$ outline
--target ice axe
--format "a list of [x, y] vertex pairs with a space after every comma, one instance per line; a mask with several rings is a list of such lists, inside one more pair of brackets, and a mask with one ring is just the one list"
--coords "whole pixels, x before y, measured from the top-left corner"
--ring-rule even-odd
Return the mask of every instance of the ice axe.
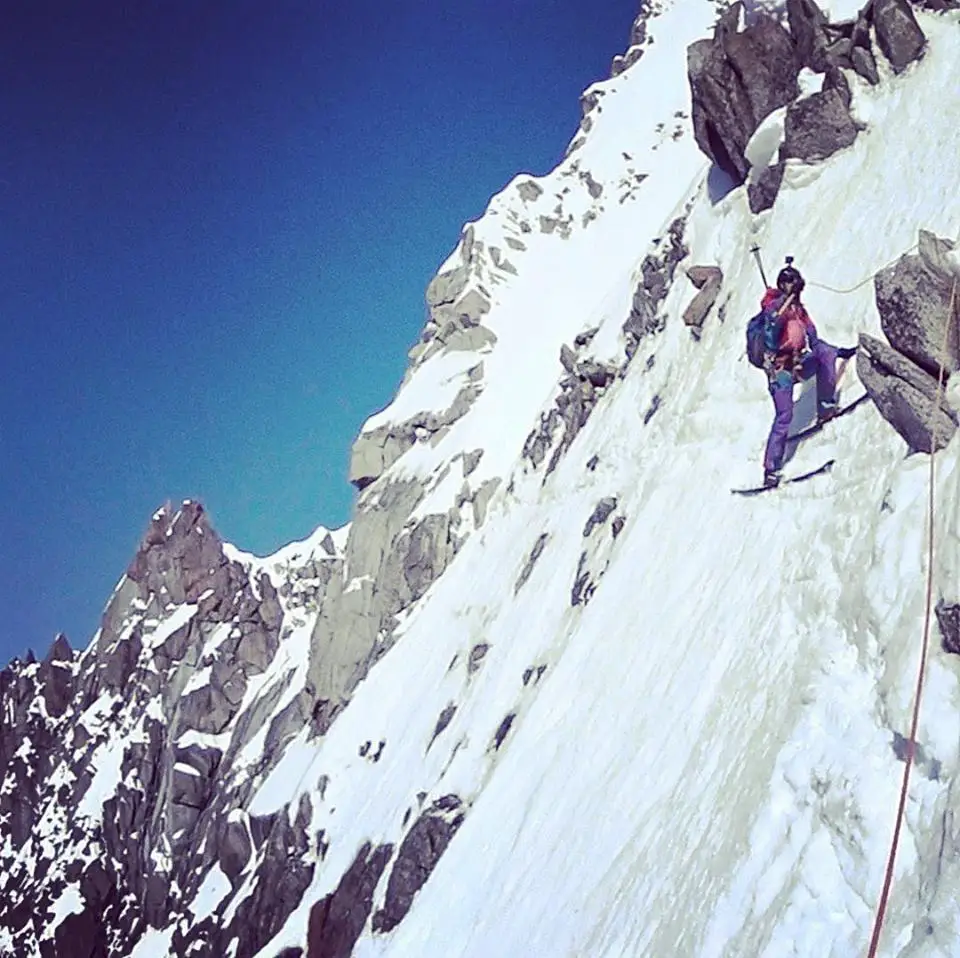
[[769, 288], [762, 262], [760, 251], [760, 247], [758, 245], [754, 245], [750, 251], [754, 256], [765, 288]]

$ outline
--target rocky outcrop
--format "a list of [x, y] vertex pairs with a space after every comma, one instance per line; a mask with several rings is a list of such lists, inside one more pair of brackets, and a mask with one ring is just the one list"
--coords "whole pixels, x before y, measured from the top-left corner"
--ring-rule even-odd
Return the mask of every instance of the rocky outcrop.
[[447, 409], [438, 411], [426, 410], [400, 423], [387, 423], [361, 433], [352, 447], [349, 474], [349, 481], [361, 491], [374, 482], [404, 454], [418, 442], [437, 442], [451, 426], [466, 414], [482, 391], [483, 363], [481, 362], [465, 371], [465, 382]]
[[464, 483], [448, 508], [410, 518], [428, 490], [418, 480], [382, 480], [365, 490], [350, 529], [342, 559], [333, 560], [333, 570], [311, 635], [309, 667], [304, 702], [298, 703], [290, 720], [294, 727], [303, 708], [308, 709], [314, 734], [324, 734], [372, 666], [391, 648], [398, 615], [421, 598], [454, 559], [470, 529], [482, 525], [488, 504], [501, 482], [495, 477], [477, 483], [475, 474], [484, 451], [476, 448], [459, 456], [442, 468], [440, 481], [454, 468], [462, 469]]
[[697, 144], [707, 156], [738, 183], [745, 181], [749, 167], [745, 154], [748, 141], [766, 116], [795, 99], [799, 92], [797, 79], [800, 67], [790, 34], [772, 17], [761, 15], [747, 29], [737, 32], [743, 3], [734, 3], [721, 17], [712, 40], [697, 41], [688, 48], [687, 66], [692, 99], [692, 121]]
[[[751, 211], [758, 212], [771, 208], [782, 178], [784, 161], [791, 159], [817, 163], [853, 143], [859, 128], [850, 115], [850, 89], [842, 70], [853, 70], [874, 85], [880, 80], [871, 38], [874, 34], [879, 48], [897, 73], [921, 56], [927, 42], [907, 0], [869, 0], [855, 19], [832, 24], [814, 0], [787, 0], [787, 30], [761, 12], [742, 32], [738, 28], [743, 13], [741, 3], [734, 3], [720, 18], [713, 39], [695, 42], [688, 49], [688, 76], [692, 95], [694, 132], [700, 149], [737, 183], [747, 182], [752, 166], [747, 156], [748, 142], [767, 115], [786, 106], [783, 143], [778, 160], [749, 176], [748, 195]], [[820, 92], [801, 97], [797, 74], [802, 67], [825, 76]]]
[[[374, 482], [417, 443], [439, 441], [454, 423], [466, 414], [482, 389], [483, 367], [481, 356], [496, 344], [497, 336], [482, 322], [493, 306], [488, 286], [499, 275], [517, 273], [515, 268], [505, 257], [502, 249], [484, 244], [476, 238], [474, 227], [469, 225], [463, 232], [457, 248], [444, 268], [428, 284], [425, 295], [429, 315], [417, 342], [408, 354], [410, 361], [401, 386], [406, 385], [424, 364], [438, 354], [465, 353], [461, 388], [445, 410], [425, 409], [398, 422], [390, 421], [363, 429], [351, 450], [349, 481], [361, 491]], [[534, 181], [521, 181], [517, 187], [522, 197], [534, 199], [543, 191]], [[508, 236], [505, 241], [513, 249], [525, 249], [524, 244]]]
[[[276, 681], [276, 692], [241, 715], [251, 681], [274, 665], [288, 611], [296, 615], [317, 593], [298, 581], [281, 596], [268, 576], [230, 559], [200, 503], [186, 502], [176, 510], [167, 505], [155, 514], [133, 561], [105, 610], [98, 636], [81, 660], [60, 636], [42, 663], [15, 664], [0, 674], [0, 815], [6, 840], [24, 845], [22, 863], [3, 858], [0, 923], [15, 953], [32, 954], [43, 938], [64, 883], [74, 882], [77, 903], [40, 950], [51, 955], [96, 954], [105, 940], [119, 953], [129, 953], [147, 925], [163, 927], [194, 892], [210, 868], [219, 866], [234, 881], [256, 854], [262, 890], [247, 897], [236, 913], [237, 957], [254, 955], [296, 907], [313, 874], [307, 858], [309, 806], [265, 831], [258, 847], [243, 822], [230, 816], [250, 791], [252, 780], [233, 781], [233, 759], [255, 732], [258, 708], [270, 710], [285, 685]], [[194, 940], [226, 953], [231, 936], [219, 942], [210, 919], [173, 936], [171, 954], [189, 954]], [[268, 765], [282, 741], [268, 736], [262, 761]], [[66, 873], [50, 870], [49, 848], [69, 866]], [[42, 845], [33, 832], [41, 817], [47, 823]], [[298, 732], [309, 720], [309, 706], [293, 730]], [[219, 747], [209, 738], [230, 731]], [[325, 563], [313, 557], [309, 563], [315, 570]], [[335, 555], [327, 555], [327, 566], [341, 560]]]
[[786, 7], [789, 29], [794, 41], [797, 56], [801, 65], [816, 72], [823, 72], [834, 59], [837, 53], [831, 50], [831, 28], [828, 18], [813, 0], [787, 0]]
[[242, 577], [242, 573], [232, 568], [224, 555], [221, 541], [210, 525], [202, 505], [188, 500], [174, 513], [169, 503], [154, 515], [140, 548], [127, 570], [127, 578], [137, 584], [139, 599], [177, 604], [198, 602], [201, 596], [208, 594], [227, 595], [235, 581], [230, 579], [231, 571]]
[[515, 596], [526, 583], [532, 573], [537, 561], [541, 556], [549, 538], [548, 533], [542, 533], [536, 541], [514, 585], [514, 594]]
[[27, 661], [14, 660], [8, 667], [0, 671], [0, 805], [0, 823], [14, 850], [22, 848], [28, 840], [42, 810], [42, 800], [48, 778], [59, 763], [64, 749], [64, 716], [77, 691], [76, 674], [76, 659], [65, 637], [59, 635], [44, 660], [38, 664], [30, 655]]
[[54, 719], [60, 718], [66, 711], [70, 703], [74, 690], [74, 682], [76, 666], [76, 657], [65, 635], [59, 633], [37, 671], [38, 682], [47, 714]]
[[421, 597], [445, 569], [457, 551], [458, 545], [455, 534], [459, 515], [453, 510], [445, 513], [434, 513], [407, 527], [396, 537], [382, 567], [381, 589], [387, 600], [384, 610], [387, 614], [401, 611]]
[[874, 0], [867, 7], [867, 17], [871, 16], [879, 47], [896, 72], [900, 72], [922, 55], [926, 44], [926, 38], [915, 17], [908, 0]]
[[[587, 421], [600, 398], [615, 380], [620, 371], [616, 366], [583, 355], [596, 333], [594, 328], [576, 336], [573, 349], [565, 344], [561, 349], [560, 362], [565, 372], [559, 383], [559, 391], [550, 410], [541, 415], [539, 426], [530, 433], [525, 441], [522, 454], [537, 469], [546, 458], [548, 452], [553, 449], [544, 477], [545, 482]], [[559, 442], [555, 444], [557, 433], [563, 431]]]
[[699, 291], [684, 311], [683, 320], [686, 325], [697, 330], [701, 329], [706, 318], [717, 299], [722, 285], [723, 275], [719, 267], [713, 266], [691, 266], [686, 272], [688, 278]]
[[858, 130], [849, 113], [849, 95], [845, 101], [842, 90], [835, 87], [808, 96], [790, 105], [786, 113], [783, 144], [780, 153], [781, 159], [795, 158], [809, 163], [824, 160], [839, 150], [851, 145], [855, 141]]
[[870, 3], [863, 7], [857, 19], [832, 24], [813, 0], [788, 0], [787, 9], [789, 28], [794, 39], [801, 64], [817, 74], [840, 69], [854, 69], [872, 83], [879, 82], [870, 40]]
[[352, 447], [349, 471], [349, 480], [360, 492], [375, 481], [396, 461], [416, 443], [416, 421], [399, 424], [385, 424], [361, 433]]
[[497, 338], [491, 330], [481, 325], [481, 318], [490, 310], [490, 303], [487, 297], [477, 289], [471, 289], [455, 304], [444, 303], [436, 307], [436, 311], [452, 309], [456, 311], [440, 324], [432, 321], [427, 324], [421, 334], [421, 347], [414, 347], [412, 359], [424, 362], [436, 353], [444, 351], [468, 351], [475, 352], [495, 344]]
[[957, 428], [957, 415], [942, 398], [937, 404], [937, 382], [935, 378], [896, 350], [867, 334], [861, 334], [857, 362], [857, 372], [867, 391], [879, 411], [903, 438], [911, 452], [938, 450], [949, 442]]
[[615, 55], [612, 61], [610, 73], [611, 77], [615, 77], [627, 69], [639, 60], [647, 46], [653, 42], [647, 31], [647, 20], [656, 13], [656, 7], [653, 0], [640, 0], [639, 7], [639, 12], [632, 26], [627, 51], [623, 54]]
[[78, 886], [78, 896], [87, 906], [83, 911], [69, 915], [56, 928], [52, 943], [48, 940], [41, 945], [42, 958], [85, 958], [89, 955], [105, 958], [110, 954], [108, 929], [120, 912], [120, 895], [114, 878], [102, 863], [95, 862], [75, 876]]
[[831, 23], [813, 0], [787, 0], [788, 22], [801, 64], [820, 74], [831, 68], [853, 69], [871, 83], [879, 82], [875, 55], [871, 45], [871, 28], [875, 31], [878, 47], [897, 73], [922, 55], [926, 41], [913, 13], [909, 0], [869, 0], [853, 20]]
[[596, 527], [603, 525], [616, 508], [617, 504], [617, 497], [609, 496], [601, 499], [588, 519], [583, 530], [583, 538], [588, 538]]
[[941, 637], [941, 644], [944, 651], [953, 654], [960, 654], [960, 604], [953, 602], [946, 602], [941, 597], [935, 608], [936, 617]]
[[860, 129], [848, 113], [852, 97], [849, 83], [842, 69], [831, 62], [825, 66], [820, 90], [801, 97], [763, 123], [747, 149], [747, 159], [753, 164], [746, 181], [748, 202], [752, 212], [759, 213], [772, 207], [782, 183], [787, 161], [793, 159], [808, 163], [818, 162], [853, 143]]
[[[411, 370], [437, 353], [445, 351], [478, 351], [495, 343], [497, 338], [490, 330], [482, 325], [483, 318], [491, 308], [490, 296], [483, 284], [476, 279], [478, 261], [482, 250], [481, 245], [475, 238], [473, 227], [467, 227], [457, 250], [459, 263], [438, 274], [428, 285], [425, 297], [430, 316], [421, 333], [419, 341], [408, 354], [411, 361]], [[499, 268], [513, 268], [501, 262]]]
[[590, 358], [576, 364], [575, 368], [561, 380], [559, 393], [555, 401], [563, 434], [551, 457], [546, 470], [545, 478], [551, 474], [579, 432], [588, 420], [600, 398], [614, 381], [619, 371], [616, 367]]
[[446, 795], [434, 802], [432, 806], [421, 814], [403, 840], [389, 875], [383, 907], [373, 915], [372, 931], [382, 933], [389, 932], [402, 922], [412, 906], [415, 896], [426, 883], [454, 835], [464, 821], [465, 813], [461, 799], [455, 795]]
[[[664, 237], [655, 241], [655, 251], [645, 257], [641, 267], [642, 277], [635, 290], [630, 314], [623, 326], [626, 360], [621, 367], [586, 356], [586, 350], [598, 330], [587, 330], [577, 336], [572, 347], [564, 344], [559, 357], [564, 371], [553, 406], [541, 415], [539, 425], [527, 436], [522, 453], [534, 469], [539, 468], [552, 450], [544, 477], [544, 483], [588, 420], [599, 400], [625, 370], [643, 340], [661, 331], [667, 321], [660, 308], [672, 285], [677, 265], [689, 252], [683, 238], [686, 221], [684, 216], [672, 221]], [[693, 275], [708, 287], [717, 281], [714, 273], [695, 267]], [[704, 304], [715, 291], [708, 288], [700, 305]]]
[[666, 235], [657, 245], [657, 249], [645, 257], [641, 267], [642, 277], [635, 290], [629, 316], [622, 328], [625, 339], [625, 351], [628, 360], [632, 359], [640, 343], [649, 336], [661, 331], [666, 321], [659, 309], [672, 284], [676, 267], [689, 251], [684, 240], [686, 217], [679, 217], [670, 224]]
[[942, 364], [944, 384], [960, 365], [960, 331], [957, 324], [960, 313], [960, 264], [953, 258], [954, 244], [927, 231], [920, 231], [917, 252], [903, 255], [896, 263], [876, 274], [874, 283], [877, 308], [889, 345], [863, 333], [858, 354], [858, 373], [875, 405], [906, 442], [911, 452], [937, 450], [950, 442], [959, 418], [937, 389]]
[[251, 877], [263, 891], [256, 899], [256, 906], [239, 909], [230, 922], [224, 922], [212, 935], [195, 926], [179, 941], [176, 953], [186, 955], [201, 941], [214, 954], [225, 954], [232, 951], [238, 958], [253, 958], [267, 945], [301, 901], [313, 878], [317, 865], [310, 854], [311, 838], [308, 831], [311, 811], [309, 799], [305, 794], [296, 807], [293, 820], [285, 809], [263, 824], [265, 833], [259, 845], [260, 860]]
[[607, 496], [600, 500], [587, 520], [583, 530], [584, 548], [580, 555], [571, 591], [571, 606], [575, 608], [587, 605], [592, 598], [609, 565], [614, 544], [626, 522], [626, 516], [621, 513], [607, 526], [608, 520], [617, 512], [618, 496]]
[[[950, 318], [954, 282], [960, 282], [960, 276], [947, 258], [955, 246], [951, 241], [939, 238], [926, 231], [921, 231], [917, 252], [904, 255], [893, 265], [879, 272], [874, 281], [876, 301], [883, 331], [892, 346], [932, 376], [936, 377], [941, 361], [949, 375], [954, 373], [960, 366], [960, 332]], [[945, 329], [947, 333], [945, 354], [941, 355]], [[958, 290], [954, 310], [960, 305], [960, 288]]]
[[772, 208], [781, 185], [785, 168], [785, 160], [780, 160], [758, 171], [754, 170], [747, 187], [748, 195], [748, 201], [751, 212], [756, 213]]
[[393, 850], [391, 845], [374, 846], [368, 842], [360, 848], [354, 861], [344, 874], [335, 891], [313, 905], [310, 912], [307, 947], [307, 958], [349, 958], [371, 912], [374, 892]]

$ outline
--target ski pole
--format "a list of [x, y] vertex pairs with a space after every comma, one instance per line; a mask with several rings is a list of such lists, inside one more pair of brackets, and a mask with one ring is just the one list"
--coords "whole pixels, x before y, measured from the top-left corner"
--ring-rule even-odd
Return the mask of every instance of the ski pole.
[[760, 248], [758, 245], [754, 245], [750, 251], [754, 256], [765, 288], [769, 287], [763, 266], [760, 252]]

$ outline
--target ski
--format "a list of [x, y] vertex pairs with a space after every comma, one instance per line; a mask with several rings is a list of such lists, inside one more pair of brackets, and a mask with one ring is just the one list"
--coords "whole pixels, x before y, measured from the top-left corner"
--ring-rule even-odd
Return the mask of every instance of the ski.
[[824, 426], [842, 417], [853, 410], [866, 401], [869, 397], [866, 392], [858, 398], [842, 408], [832, 417], [823, 423], [815, 423], [788, 437], [787, 443], [797, 443], [817, 433], [822, 430]]
[[744, 489], [732, 489], [731, 493], [743, 496], [752, 496], [777, 489], [782, 489], [784, 486], [805, 481], [819, 475], [829, 473], [835, 463], [836, 459], [830, 459], [817, 468], [801, 474], [782, 479], [778, 486], [762, 486]]

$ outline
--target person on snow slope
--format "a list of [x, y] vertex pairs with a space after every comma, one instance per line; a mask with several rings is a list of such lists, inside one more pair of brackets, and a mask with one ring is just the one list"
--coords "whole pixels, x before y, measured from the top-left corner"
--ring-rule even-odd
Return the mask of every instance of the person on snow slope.
[[793, 413], [793, 388], [795, 383], [816, 376], [818, 423], [822, 424], [837, 414], [837, 382], [836, 365], [838, 357], [846, 358], [853, 354], [853, 349], [840, 349], [819, 338], [815, 326], [801, 300], [801, 294], [805, 285], [802, 275], [792, 264], [792, 257], [788, 257], [786, 266], [778, 274], [776, 288], [767, 289], [760, 305], [767, 318], [764, 334], [764, 369], [767, 375], [769, 391], [775, 407], [775, 415], [766, 446], [764, 458], [764, 486], [776, 487], [781, 479], [783, 461]]

